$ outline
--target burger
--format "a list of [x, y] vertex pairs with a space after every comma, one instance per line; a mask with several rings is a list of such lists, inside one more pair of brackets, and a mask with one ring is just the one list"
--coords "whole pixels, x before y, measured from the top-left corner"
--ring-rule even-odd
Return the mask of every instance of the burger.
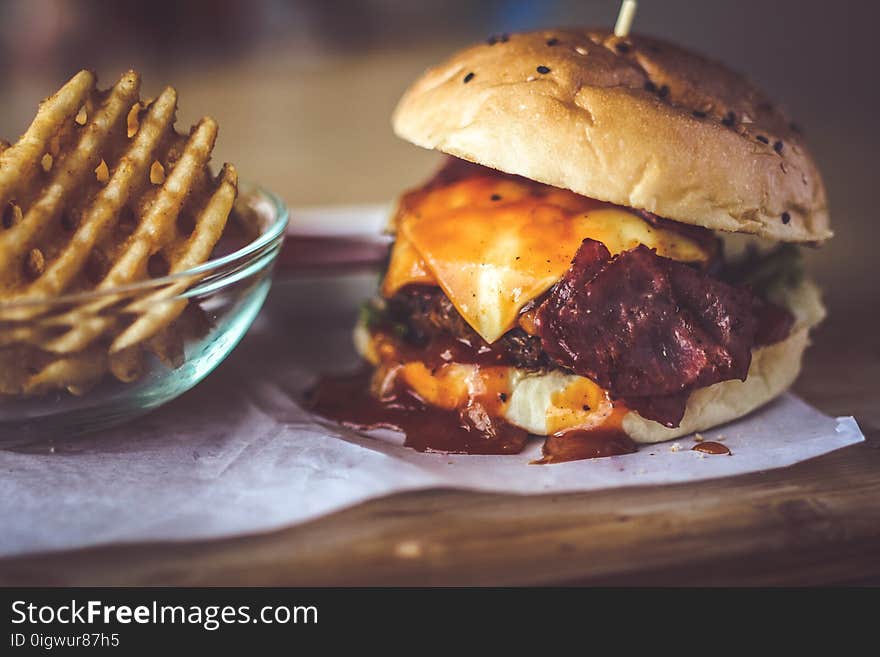
[[667, 440], [720, 425], [747, 414], [780, 395], [796, 379], [811, 330], [825, 315], [816, 286], [803, 275], [799, 249], [831, 238], [824, 185], [799, 128], [753, 84], [719, 64], [665, 42], [641, 36], [618, 37], [604, 30], [553, 30], [499, 36], [462, 51], [426, 73], [407, 90], [392, 116], [395, 133], [416, 145], [445, 153], [447, 161], [427, 183], [403, 195], [388, 227], [394, 239], [377, 298], [367, 304], [355, 330], [355, 346], [370, 366], [356, 376], [323, 380], [313, 398], [317, 411], [357, 428], [387, 427], [405, 432], [407, 444], [422, 450], [475, 453], [518, 453], [531, 436], [545, 436], [542, 463], [627, 453], [641, 444]]

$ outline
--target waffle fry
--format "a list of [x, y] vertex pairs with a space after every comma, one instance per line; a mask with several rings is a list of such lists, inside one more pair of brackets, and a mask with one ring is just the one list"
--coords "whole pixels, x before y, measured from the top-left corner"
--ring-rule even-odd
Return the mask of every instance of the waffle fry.
[[185, 273], [208, 260], [225, 227], [237, 194], [237, 174], [232, 164], [225, 164], [216, 179], [207, 167], [219, 129], [213, 119], [205, 117], [185, 136], [174, 129], [177, 94], [170, 86], [152, 101], [139, 98], [140, 76], [129, 70], [110, 90], [98, 91], [94, 74], [83, 70], [41, 105], [34, 120], [16, 144], [0, 143], [0, 395], [32, 395], [65, 388], [75, 394], [83, 394], [109, 373], [122, 382], [136, 381], [144, 375], [150, 354], [172, 368], [183, 364], [185, 342], [206, 332], [206, 317], [194, 301], [181, 297], [200, 277]]

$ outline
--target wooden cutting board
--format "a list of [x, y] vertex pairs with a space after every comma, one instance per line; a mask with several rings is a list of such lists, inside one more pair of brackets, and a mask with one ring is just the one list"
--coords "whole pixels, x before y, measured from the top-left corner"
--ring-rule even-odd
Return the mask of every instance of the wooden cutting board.
[[403, 494], [366, 503], [304, 525], [267, 534], [222, 540], [114, 546], [0, 560], [0, 583], [7, 585], [478, 585], [553, 584], [697, 584], [766, 585], [880, 582], [880, 351], [875, 310], [862, 317], [836, 313], [818, 332], [796, 391], [828, 414], [856, 414], [868, 441], [789, 468], [706, 482], [561, 495], [524, 497], [442, 490]]

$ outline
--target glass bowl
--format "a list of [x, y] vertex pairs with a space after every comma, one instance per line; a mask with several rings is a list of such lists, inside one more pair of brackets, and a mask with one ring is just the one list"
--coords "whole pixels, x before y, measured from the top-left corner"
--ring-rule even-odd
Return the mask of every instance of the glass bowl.
[[244, 187], [236, 203], [235, 214], [209, 262], [188, 270], [98, 292], [71, 294], [46, 300], [26, 299], [0, 303], [0, 442], [3, 446], [78, 435], [124, 422], [166, 403], [196, 385], [232, 351], [253, 322], [269, 291], [274, 263], [279, 252], [288, 220], [288, 210], [279, 198], [260, 188]]

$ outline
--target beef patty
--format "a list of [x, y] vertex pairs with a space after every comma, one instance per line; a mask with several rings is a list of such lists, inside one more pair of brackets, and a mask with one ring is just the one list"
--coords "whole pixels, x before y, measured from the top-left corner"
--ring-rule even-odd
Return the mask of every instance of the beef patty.
[[[408, 286], [387, 300], [387, 318], [397, 325], [405, 327], [403, 338], [415, 346], [424, 345], [436, 336], [452, 336], [475, 349], [488, 345], [465, 321], [442, 290], [436, 287]], [[507, 332], [493, 347], [496, 352], [501, 351], [510, 364], [521, 369], [539, 370], [551, 367], [550, 361], [542, 347], [540, 337], [530, 335], [517, 326]]]

